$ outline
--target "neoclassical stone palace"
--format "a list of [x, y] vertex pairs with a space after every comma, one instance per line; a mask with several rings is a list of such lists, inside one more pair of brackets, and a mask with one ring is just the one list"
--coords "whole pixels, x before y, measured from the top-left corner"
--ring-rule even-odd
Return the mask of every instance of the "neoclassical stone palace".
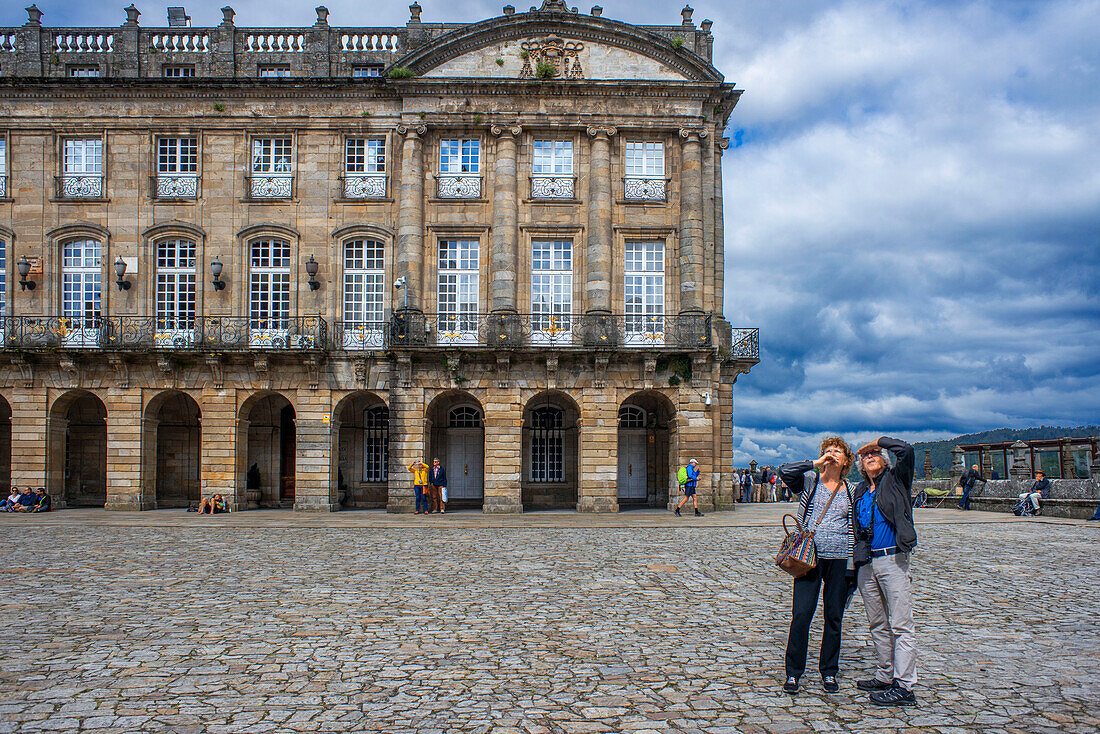
[[238, 508], [413, 510], [409, 462], [439, 456], [447, 471], [452, 504], [502, 513], [552, 507], [611, 513], [625, 505], [665, 506], [676, 499], [675, 468], [698, 458], [703, 509], [730, 503], [733, 381], [758, 361], [757, 330], [730, 327], [723, 304], [722, 134], [740, 94], [711, 64], [711, 22], [695, 26], [689, 7], [675, 26], [636, 26], [546, 0], [539, 7], [468, 24], [425, 23], [415, 2], [405, 27], [332, 27], [323, 6], [307, 28], [241, 28], [227, 6], [217, 27], [193, 28], [181, 9], [171, 9], [168, 27], [143, 28], [133, 5], [120, 28], [50, 28], [34, 5], [24, 26], [0, 31], [0, 482], [47, 487], [60, 507], [99, 506], [122, 510], [180, 507], [217, 491]]

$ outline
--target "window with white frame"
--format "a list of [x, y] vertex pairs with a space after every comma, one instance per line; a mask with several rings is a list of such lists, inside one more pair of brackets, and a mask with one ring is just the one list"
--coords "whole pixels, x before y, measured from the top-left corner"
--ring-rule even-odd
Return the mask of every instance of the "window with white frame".
[[534, 140], [532, 173], [536, 175], [559, 176], [573, 174], [573, 142], [569, 140]]
[[96, 343], [98, 326], [101, 315], [101, 256], [102, 250], [101, 243], [93, 239], [76, 239], [65, 242], [62, 248], [62, 294], [63, 339], [68, 343]]
[[441, 240], [439, 244], [438, 303], [440, 336], [445, 339], [457, 337], [444, 335], [455, 335], [468, 340], [471, 336], [476, 338], [477, 328], [477, 315], [479, 308], [479, 242], [475, 240]]
[[627, 177], [655, 178], [664, 177], [664, 147], [662, 142], [631, 142], [627, 141], [625, 151], [626, 156], [625, 169]]
[[81, 176], [102, 175], [103, 143], [101, 139], [68, 139], [64, 141], [63, 166], [63, 174], [67, 176]]
[[380, 347], [384, 316], [385, 292], [384, 247], [381, 242], [367, 239], [355, 239], [344, 242], [344, 347], [349, 348]]
[[98, 65], [69, 65], [67, 68], [67, 75], [71, 78], [94, 78], [100, 76], [100, 70]]
[[452, 428], [483, 428], [482, 413], [476, 408], [468, 406], [461, 406], [452, 409], [449, 413], [447, 427]]
[[282, 331], [288, 328], [290, 309], [290, 286], [291, 250], [289, 241], [277, 238], [259, 238], [250, 243], [250, 326], [251, 330]]
[[665, 246], [663, 241], [626, 242], [624, 260], [625, 280], [624, 287], [625, 323], [628, 340], [641, 341], [658, 341], [664, 338], [664, 290]]
[[272, 137], [270, 138], [256, 138], [252, 140], [251, 187], [251, 197], [259, 199], [290, 198], [292, 193], [292, 177], [294, 169], [294, 152], [293, 139], [289, 137]]
[[386, 196], [386, 147], [384, 138], [370, 138], [350, 137], [345, 139], [345, 198], [380, 198]]
[[185, 238], [166, 238], [156, 242], [156, 308], [157, 330], [164, 334], [163, 339], [169, 347], [176, 345], [177, 338], [189, 341], [184, 333], [193, 330], [196, 316], [197, 254], [195, 241]]
[[546, 406], [532, 410], [532, 420], [530, 480], [535, 483], [552, 483], [564, 481], [564, 447], [563, 410], [553, 406]]
[[261, 78], [289, 78], [291, 75], [291, 70], [289, 65], [260, 65], [258, 68], [258, 76]]
[[532, 242], [531, 269], [531, 304], [533, 327], [536, 335], [557, 337], [568, 334], [571, 326], [569, 317], [572, 312], [572, 289], [573, 253], [571, 240], [537, 240]]
[[7, 195], [7, 175], [6, 138], [0, 134], [0, 198], [5, 198]]
[[364, 469], [363, 482], [384, 482], [388, 480], [388, 438], [389, 418], [388, 409], [384, 406], [377, 406], [365, 410], [364, 417]]
[[157, 140], [157, 171], [156, 194], [158, 198], [195, 198], [198, 194], [198, 139], [194, 137], [164, 137]]
[[475, 174], [480, 172], [480, 139], [447, 139], [440, 142], [440, 160], [439, 173], [444, 174]]
[[[0, 239], [0, 318], [7, 316], [6, 303], [6, 264], [7, 244], [5, 240]], [[0, 325], [0, 332], [3, 328], [2, 323]]]
[[195, 77], [195, 69], [194, 65], [166, 65], [162, 67], [163, 78], [191, 78]]
[[353, 78], [381, 77], [384, 67], [381, 65], [355, 65], [352, 74]]

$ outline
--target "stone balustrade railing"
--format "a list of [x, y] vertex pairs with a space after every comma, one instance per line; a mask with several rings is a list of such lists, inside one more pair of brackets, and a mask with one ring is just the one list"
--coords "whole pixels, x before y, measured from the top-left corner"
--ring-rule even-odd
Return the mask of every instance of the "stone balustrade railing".
[[382, 51], [392, 53], [398, 53], [403, 51], [400, 36], [395, 33], [393, 29], [342, 29], [343, 31], [339, 37], [339, 50], [343, 52], [376, 51]]
[[211, 49], [209, 33], [154, 33], [149, 36], [151, 49], [163, 52], [178, 52], [209, 53]]
[[54, 33], [53, 38], [53, 50], [59, 53], [110, 53], [114, 51], [114, 34], [110, 32], [95, 33], [82, 32], [78, 33]]

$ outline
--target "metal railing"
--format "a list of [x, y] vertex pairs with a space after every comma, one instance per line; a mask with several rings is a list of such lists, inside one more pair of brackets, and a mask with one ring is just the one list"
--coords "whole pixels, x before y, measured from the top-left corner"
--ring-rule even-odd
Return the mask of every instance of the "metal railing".
[[629, 200], [663, 202], [667, 200], [667, 189], [668, 179], [659, 178], [625, 177], [624, 182], [624, 199]]
[[57, 199], [100, 199], [104, 197], [103, 184], [103, 178], [102, 174], [80, 175], [65, 174], [55, 177]]
[[54, 317], [20, 316], [0, 318], [0, 338], [6, 349], [91, 349], [137, 351], [156, 350], [239, 351], [250, 350], [324, 350], [327, 345], [327, 325], [324, 319], [316, 316], [258, 320], [247, 317], [212, 317], [168, 320], [155, 317], [126, 316], [118, 317]]
[[480, 175], [474, 174], [437, 174], [436, 178], [437, 186], [437, 198], [444, 199], [479, 199], [482, 195], [482, 179]]
[[343, 178], [343, 193], [345, 199], [362, 199], [385, 198], [387, 194], [387, 175], [383, 173], [368, 174], [346, 173]]
[[289, 199], [293, 198], [294, 182], [294, 175], [281, 173], [274, 174], [254, 173], [248, 177], [249, 184], [248, 189], [250, 198], [254, 200], [276, 200]]
[[198, 174], [168, 174], [158, 173], [154, 179], [154, 198], [163, 199], [189, 199], [198, 198], [200, 180]]
[[533, 175], [531, 179], [531, 199], [573, 199], [575, 195], [575, 178], [571, 175]]

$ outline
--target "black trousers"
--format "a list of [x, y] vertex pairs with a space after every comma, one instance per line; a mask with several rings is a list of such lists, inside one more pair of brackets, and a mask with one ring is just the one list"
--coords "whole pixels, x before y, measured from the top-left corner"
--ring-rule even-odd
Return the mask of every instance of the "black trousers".
[[794, 580], [793, 598], [791, 623], [785, 658], [786, 676], [799, 678], [805, 673], [809, 630], [817, 605], [819, 593], [823, 597], [824, 617], [823, 632], [819, 660], [819, 669], [822, 676], [834, 676], [838, 673], [842, 626], [842, 619], [847, 588], [846, 577], [847, 559], [819, 559], [816, 567], [803, 577]]

